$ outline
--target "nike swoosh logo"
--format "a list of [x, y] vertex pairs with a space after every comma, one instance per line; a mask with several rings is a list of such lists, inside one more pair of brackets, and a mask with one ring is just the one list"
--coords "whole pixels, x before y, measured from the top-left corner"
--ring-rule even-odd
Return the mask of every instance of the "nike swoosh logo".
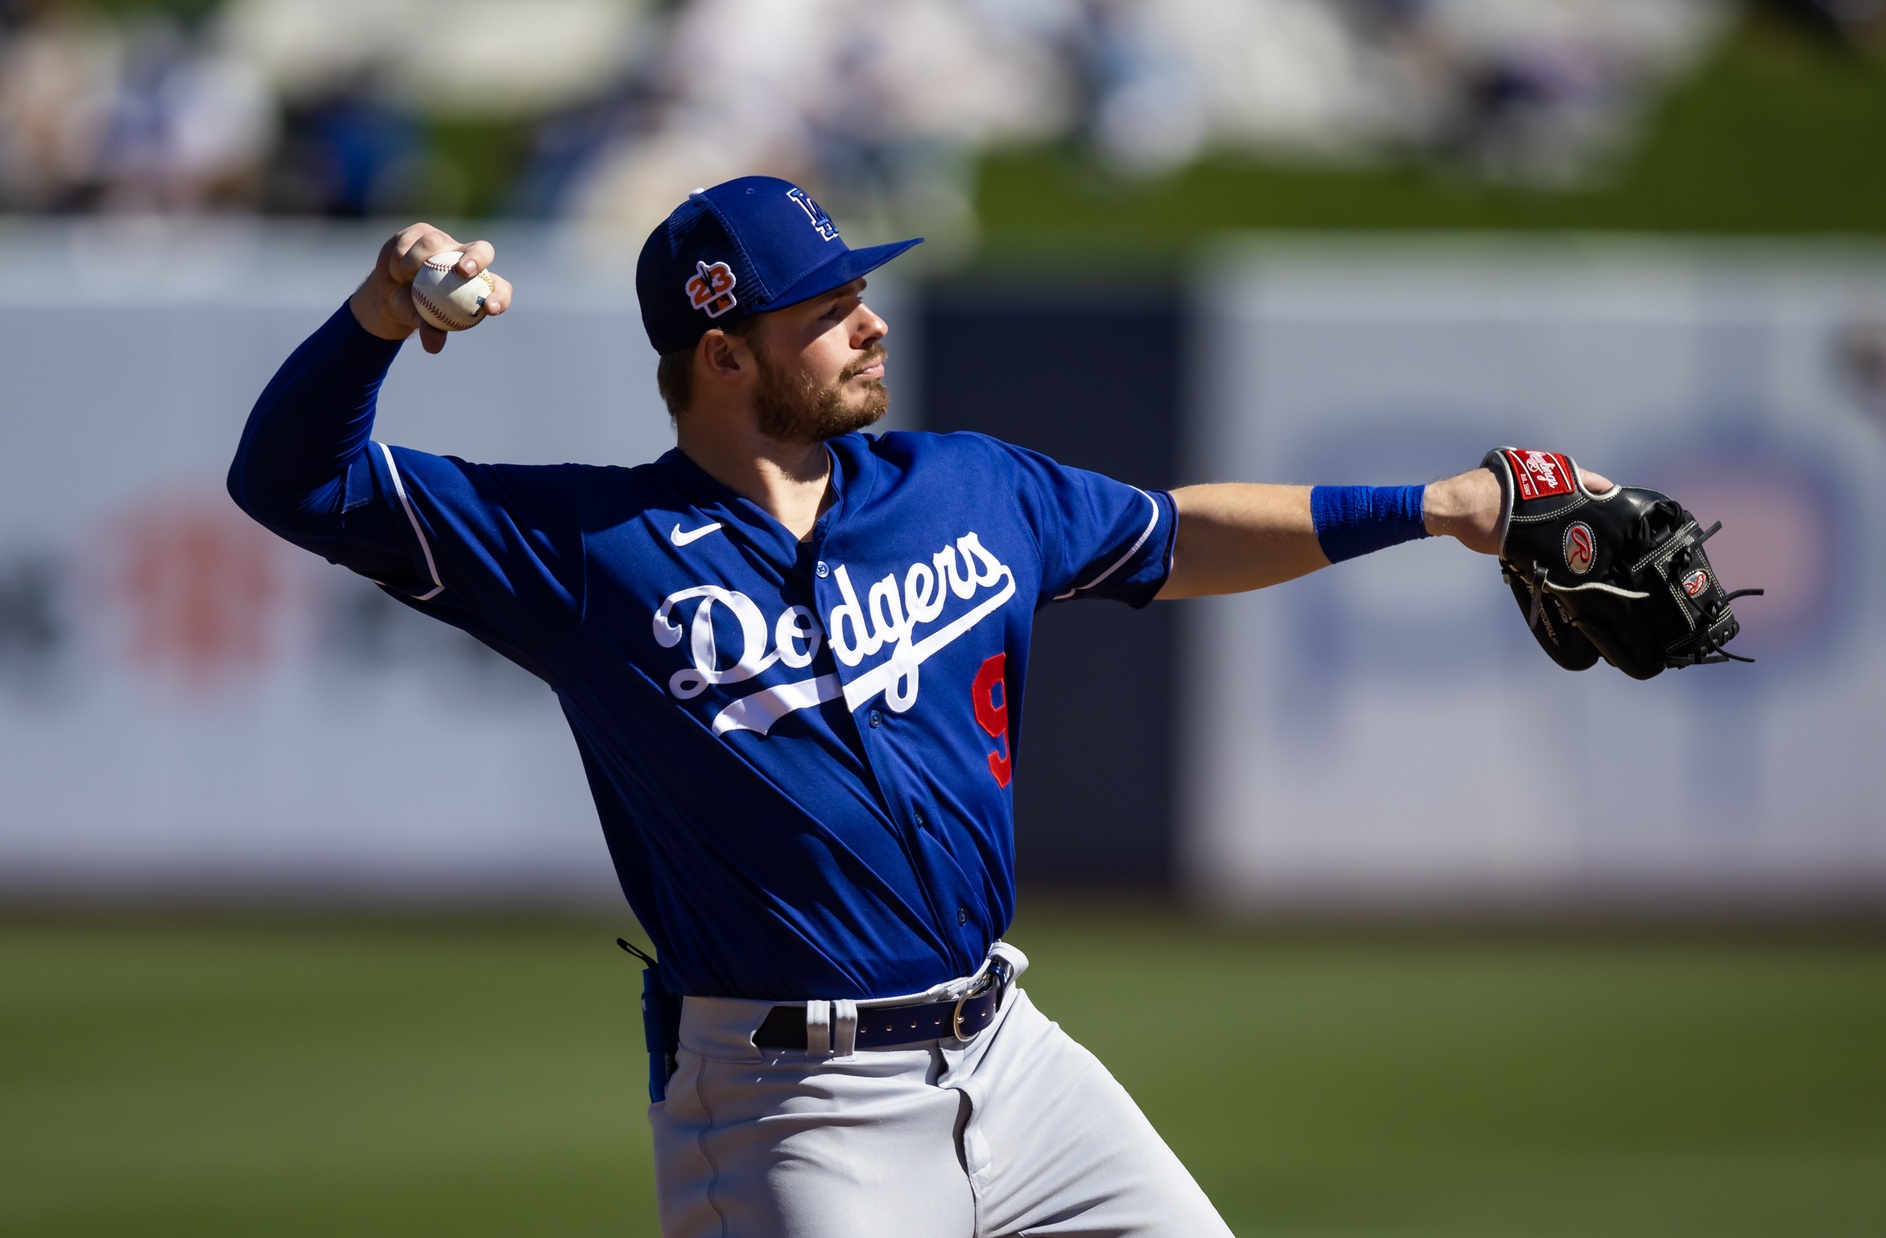
[[683, 533], [678, 521], [671, 533], [671, 542], [677, 547], [684, 547], [697, 540], [719, 530], [723, 527], [721, 522], [714, 522], [693, 530]]

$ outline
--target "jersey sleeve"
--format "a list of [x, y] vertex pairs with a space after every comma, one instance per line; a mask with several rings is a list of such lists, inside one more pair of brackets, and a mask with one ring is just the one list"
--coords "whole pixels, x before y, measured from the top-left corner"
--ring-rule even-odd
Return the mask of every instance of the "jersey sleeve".
[[375, 529], [379, 542], [399, 542], [406, 570], [398, 580], [375, 581], [421, 611], [465, 629], [553, 684], [566, 675], [562, 659], [575, 649], [583, 598], [583, 550], [580, 523], [573, 505], [558, 493], [560, 468], [478, 464], [369, 441], [361, 462], [349, 473], [347, 524]]
[[1169, 492], [1143, 490], [1097, 473], [1063, 465], [1044, 455], [991, 439], [1022, 483], [1018, 488], [1033, 523], [1041, 553], [1040, 597], [1044, 602], [1103, 597], [1141, 607], [1152, 601], [1169, 576], [1176, 531], [1176, 509]]
[[468, 631], [542, 677], [556, 683], [582, 608], [582, 539], [575, 504], [563, 499], [557, 469], [478, 465], [371, 441], [379, 387], [400, 346], [366, 334], [344, 306], [286, 361], [252, 410], [227, 481], [230, 494], [245, 512], [285, 539], [368, 577], [414, 607]]

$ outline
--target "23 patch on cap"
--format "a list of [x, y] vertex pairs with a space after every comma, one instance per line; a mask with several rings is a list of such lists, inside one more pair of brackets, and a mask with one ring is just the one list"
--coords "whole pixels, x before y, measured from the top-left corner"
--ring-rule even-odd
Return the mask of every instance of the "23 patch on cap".
[[705, 311], [710, 318], [717, 318], [735, 307], [738, 302], [732, 291], [737, 280], [730, 267], [724, 262], [716, 262], [710, 265], [698, 260], [696, 272], [686, 282], [685, 288], [692, 308]]

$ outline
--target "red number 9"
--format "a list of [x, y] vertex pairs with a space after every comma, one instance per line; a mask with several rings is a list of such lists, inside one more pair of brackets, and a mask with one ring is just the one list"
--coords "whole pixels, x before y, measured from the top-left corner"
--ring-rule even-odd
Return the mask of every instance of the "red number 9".
[[999, 653], [987, 659], [979, 669], [972, 686], [972, 697], [976, 719], [985, 732], [1000, 743], [1000, 751], [988, 754], [989, 769], [1000, 787], [1007, 788], [1012, 777], [1010, 748], [1007, 740], [1008, 724], [1005, 679], [1005, 653]]

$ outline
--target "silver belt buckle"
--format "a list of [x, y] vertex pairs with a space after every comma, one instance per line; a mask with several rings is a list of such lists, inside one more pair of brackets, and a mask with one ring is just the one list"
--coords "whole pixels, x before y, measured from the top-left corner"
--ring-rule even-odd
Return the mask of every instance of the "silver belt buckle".
[[965, 1035], [962, 1023], [963, 1009], [967, 1002], [985, 995], [1007, 981], [1008, 965], [1004, 960], [996, 959], [963, 997], [956, 1003], [952, 1014], [951, 1029], [953, 1037], [960, 1043], [968, 1043], [980, 1035], [980, 1028]]

